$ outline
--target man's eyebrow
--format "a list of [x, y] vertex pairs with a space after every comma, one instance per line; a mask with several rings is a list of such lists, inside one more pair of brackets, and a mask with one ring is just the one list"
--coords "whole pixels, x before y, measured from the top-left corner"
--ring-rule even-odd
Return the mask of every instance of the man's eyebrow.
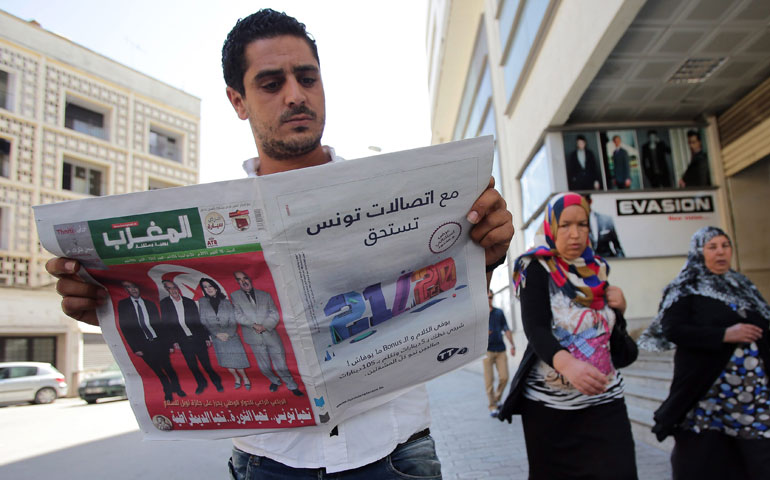
[[292, 68], [292, 72], [295, 74], [300, 73], [313, 72], [317, 72], [320, 70], [317, 66], [310, 64], [306, 65], [299, 65]]
[[[285, 71], [279, 68], [277, 69], [267, 69], [261, 71], [255, 75], [254, 80], [257, 82], [265, 78], [285, 75]], [[317, 66], [310, 64], [306, 65], [299, 65], [292, 67], [292, 73], [294, 74], [310, 72], [317, 72], [320, 70]]]
[[283, 69], [270, 69], [268, 70], [263, 70], [258, 73], [257, 74], [254, 78], [255, 81], [258, 81], [267, 77], [272, 77], [281, 75], [285, 75]]

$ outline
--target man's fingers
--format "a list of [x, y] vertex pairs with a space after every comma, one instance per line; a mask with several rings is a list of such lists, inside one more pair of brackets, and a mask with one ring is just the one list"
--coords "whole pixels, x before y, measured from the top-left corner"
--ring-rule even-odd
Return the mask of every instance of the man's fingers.
[[480, 222], [473, 226], [470, 232], [471, 239], [482, 247], [487, 248], [498, 243], [505, 242], [509, 242], [514, 233], [514, 228], [512, 222], [512, 214], [504, 208], [501, 208], [488, 213]]
[[79, 270], [80, 264], [76, 260], [60, 257], [56, 257], [51, 259], [46, 263], [45, 268], [48, 273], [57, 277], [74, 274]]
[[490, 176], [490, 181], [487, 188], [482, 193], [475, 201], [466, 217], [469, 222], [473, 224], [479, 223], [486, 215], [490, 211], [500, 208], [506, 209], [505, 201], [497, 190], [494, 189], [494, 178]]
[[98, 326], [98, 319], [95, 310], [98, 305], [96, 299], [80, 297], [65, 296], [61, 302], [61, 306], [64, 313], [74, 319], [79, 321], [93, 325]]
[[91, 299], [102, 299], [106, 298], [107, 294], [103, 289], [95, 285], [85, 283], [78, 276], [62, 277], [57, 281], [56, 290], [61, 296], [65, 297], [69, 296], [76, 297], [85, 297]]

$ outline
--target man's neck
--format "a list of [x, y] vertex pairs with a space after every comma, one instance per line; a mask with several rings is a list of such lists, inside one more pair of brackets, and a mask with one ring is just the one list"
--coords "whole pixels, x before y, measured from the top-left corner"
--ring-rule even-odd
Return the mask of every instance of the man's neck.
[[269, 156], [260, 154], [259, 161], [259, 168], [257, 174], [261, 176], [276, 173], [320, 165], [327, 163], [331, 160], [330, 156], [326, 153], [320, 144], [317, 148], [306, 154], [290, 158], [279, 160], [273, 158]]

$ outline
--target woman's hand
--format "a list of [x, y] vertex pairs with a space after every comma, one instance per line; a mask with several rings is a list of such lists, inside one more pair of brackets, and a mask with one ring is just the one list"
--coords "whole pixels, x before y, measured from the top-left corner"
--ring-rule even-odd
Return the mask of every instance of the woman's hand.
[[597, 395], [605, 391], [608, 380], [607, 377], [591, 364], [578, 359], [573, 356], [566, 350], [561, 350], [554, 355], [553, 360], [554, 368], [568, 380], [577, 390], [586, 395]]
[[726, 329], [723, 340], [726, 343], [749, 343], [757, 340], [762, 337], [762, 330], [760, 327], [746, 323], [738, 323]]
[[216, 334], [216, 337], [220, 340], [224, 342], [228, 341], [229, 337], [230, 336], [226, 333], [222, 332]]
[[612, 285], [607, 287], [605, 294], [607, 303], [610, 307], [618, 310], [624, 315], [627, 306], [625, 298], [623, 293], [621, 289], [616, 286]]

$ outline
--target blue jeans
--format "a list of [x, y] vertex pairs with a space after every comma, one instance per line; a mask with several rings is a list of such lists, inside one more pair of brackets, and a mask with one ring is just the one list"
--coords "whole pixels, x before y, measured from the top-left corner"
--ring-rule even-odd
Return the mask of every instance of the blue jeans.
[[327, 474], [324, 468], [315, 469], [293, 468], [265, 457], [252, 455], [235, 448], [229, 461], [230, 478], [234, 480], [276, 480], [293, 479], [322, 480], [326, 479], [347, 480], [431, 479], [441, 480], [441, 466], [436, 454], [434, 442], [430, 435], [416, 440], [398, 445], [394, 451], [386, 457], [370, 464], [351, 470]]

